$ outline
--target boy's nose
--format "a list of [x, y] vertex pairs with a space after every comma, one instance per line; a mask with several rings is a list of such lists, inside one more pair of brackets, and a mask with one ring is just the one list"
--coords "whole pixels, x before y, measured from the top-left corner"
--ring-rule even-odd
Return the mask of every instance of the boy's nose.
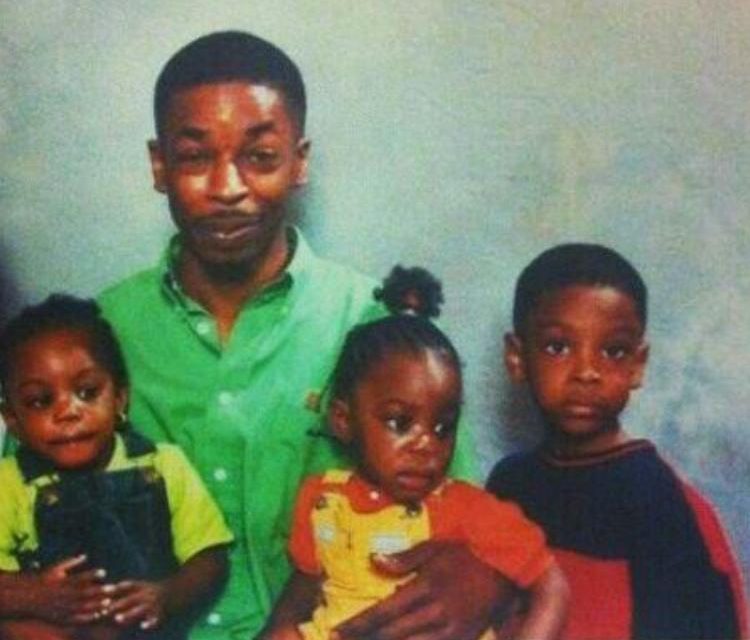
[[236, 164], [230, 160], [220, 160], [214, 168], [211, 175], [210, 190], [210, 197], [219, 202], [226, 205], [233, 205], [238, 203], [246, 197], [249, 191], [241, 173]]
[[575, 363], [574, 375], [576, 380], [585, 383], [589, 383], [598, 382], [601, 377], [597, 360], [595, 354], [585, 352], [580, 354]]

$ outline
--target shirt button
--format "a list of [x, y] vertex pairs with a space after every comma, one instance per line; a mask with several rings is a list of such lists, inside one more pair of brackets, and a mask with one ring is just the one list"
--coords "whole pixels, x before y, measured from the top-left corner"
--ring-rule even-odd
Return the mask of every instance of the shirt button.
[[216, 481], [220, 482], [224, 482], [228, 476], [227, 472], [224, 468], [218, 467], [213, 472], [213, 476]]
[[196, 330], [200, 335], [205, 336], [211, 331], [211, 327], [210, 322], [206, 320], [203, 320], [198, 322], [196, 326]]
[[229, 406], [232, 402], [233, 398], [231, 392], [225, 391], [221, 391], [218, 396], [218, 401], [220, 405], [225, 406]]
[[207, 622], [209, 625], [216, 626], [220, 625], [222, 621], [222, 618], [220, 614], [216, 612], [211, 612], [207, 617]]

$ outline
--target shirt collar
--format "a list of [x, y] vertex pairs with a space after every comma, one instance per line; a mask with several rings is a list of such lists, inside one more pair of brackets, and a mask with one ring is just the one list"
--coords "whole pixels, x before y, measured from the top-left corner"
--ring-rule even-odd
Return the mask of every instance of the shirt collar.
[[[352, 473], [343, 488], [343, 492], [347, 497], [353, 510], [359, 513], [372, 513], [397, 504], [394, 500], [356, 473]], [[423, 500], [423, 504], [418, 505], [418, 509], [440, 497], [450, 480], [446, 479]], [[399, 505], [408, 511], [410, 507]]]
[[[275, 280], [267, 285], [261, 293], [256, 298], [265, 294], [274, 292], [279, 289], [291, 289], [293, 285], [300, 283], [304, 280], [305, 273], [309, 271], [314, 259], [314, 255], [307, 242], [299, 229], [290, 225], [287, 229], [287, 237], [292, 256], [281, 275]], [[190, 311], [201, 311], [201, 307], [185, 293], [177, 278], [176, 265], [181, 247], [181, 240], [179, 234], [175, 234], [170, 240], [160, 260], [157, 268], [161, 275], [162, 289], [169, 299]]]

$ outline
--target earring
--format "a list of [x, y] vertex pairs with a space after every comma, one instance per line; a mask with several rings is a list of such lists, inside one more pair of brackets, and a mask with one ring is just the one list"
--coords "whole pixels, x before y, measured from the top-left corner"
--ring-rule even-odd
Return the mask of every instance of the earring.
[[118, 412], [117, 417], [118, 423], [118, 427], [124, 427], [129, 423], [127, 413], [125, 409], [122, 409]]

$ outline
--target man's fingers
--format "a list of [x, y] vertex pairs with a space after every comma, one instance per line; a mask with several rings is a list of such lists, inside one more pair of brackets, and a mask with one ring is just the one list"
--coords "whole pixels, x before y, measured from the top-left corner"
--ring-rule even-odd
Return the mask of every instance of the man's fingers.
[[64, 576], [69, 572], [77, 567], [81, 566], [87, 561], [87, 557], [84, 553], [61, 561], [51, 566], [49, 572]]
[[373, 565], [378, 571], [387, 575], [398, 576], [406, 575], [416, 570], [435, 555], [443, 547], [442, 543], [434, 541], [425, 541], [405, 551], [391, 554], [372, 554], [371, 559]]
[[[452, 640], [449, 631], [441, 621], [442, 617], [437, 609], [439, 605], [432, 603], [396, 617], [391, 618], [379, 625], [367, 635], [368, 640], [429, 640]], [[350, 635], [343, 635], [342, 638], [359, 638], [356, 632]]]
[[429, 592], [420, 584], [407, 583], [386, 599], [372, 606], [336, 627], [336, 631], [341, 639], [357, 639], [372, 636], [380, 639], [381, 635], [373, 635], [375, 631], [379, 631], [413, 611], [425, 606], [429, 599]]

